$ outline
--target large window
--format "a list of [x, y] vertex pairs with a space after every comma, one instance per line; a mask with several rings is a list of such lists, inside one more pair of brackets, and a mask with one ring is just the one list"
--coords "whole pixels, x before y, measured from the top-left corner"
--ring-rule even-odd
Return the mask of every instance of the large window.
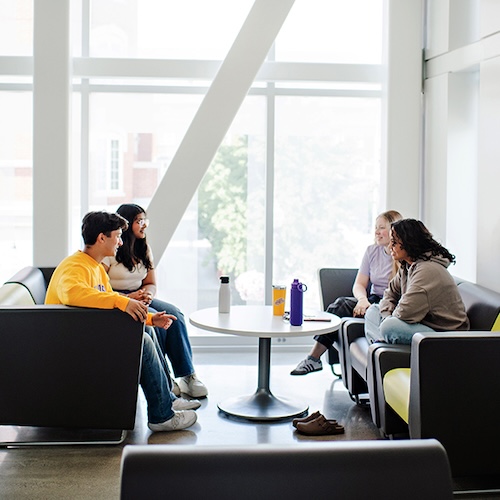
[[278, 98], [276, 104], [275, 162], [274, 277], [279, 283], [289, 285], [294, 277], [308, 284], [309, 290], [304, 296], [307, 305], [313, 309], [318, 303], [316, 272], [319, 267], [358, 267], [369, 240], [378, 208], [380, 173], [380, 99], [328, 97], [286, 97]]
[[[157, 268], [160, 296], [176, 304], [187, 314], [196, 309], [216, 305], [219, 274], [230, 274], [234, 303], [265, 303], [266, 270], [272, 269], [272, 282], [287, 285], [296, 277], [307, 284], [306, 308], [318, 308], [316, 269], [321, 266], [357, 266], [366, 245], [371, 242], [373, 219], [379, 209], [381, 122], [381, 57], [383, 0], [297, 0], [264, 64], [285, 63], [276, 80], [257, 79], [245, 98]], [[147, 208], [210, 85], [218, 66], [225, 56], [253, 4], [253, 0], [187, 0], [181, 3], [168, 0], [71, 0], [71, 54], [78, 60], [73, 69], [71, 168], [72, 190], [72, 247], [80, 247], [79, 227], [81, 218], [87, 210], [102, 209], [114, 210], [120, 203], [135, 202]], [[31, 256], [31, 201], [26, 176], [32, 163], [29, 94], [16, 94], [17, 101], [1, 86], [0, 100], [19, 110], [1, 118], [8, 137], [23, 132], [23, 137], [11, 138], [0, 146], [0, 171], [9, 172], [8, 182], [0, 187], [14, 197], [9, 209], [24, 221], [22, 247], [3, 231], [0, 243], [16, 249], [12, 259], [16, 267]], [[26, 42], [1, 47], [7, 55], [27, 54]], [[31, 2], [24, 2], [21, 27], [30, 24], [23, 16], [32, 17]], [[151, 220], [149, 231], [162, 231], [162, 220]], [[176, 67], [171, 76], [164, 73], [164, 67]], [[108, 58], [104, 76], [100, 58]], [[125, 58], [133, 59], [129, 67], [119, 63]], [[157, 68], [160, 76], [150, 77]]]
[[0, 278], [2, 283], [21, 268], [32, 263], [32, 178], [32, 115], [31, 92], [18, 91], [20, 92], [0, 92], [0, 134], [2, 138], [0, 145], [0, 251], [2, 257], [2, 264], [0, 268]]
[[[2, 257], [2, 264], [0, 268], [0, 282], [2, 283], [22, 267], [32, 262], [32, 127], [31, 78], [24, 75], [7, 74], [3, 71], [0, 75], [0, 212], [0, 253]], [[31, 0], [2, 2], [0, 16], [0, 56], [28, 56], [32, 55], [33, 33], [33, 8]]]

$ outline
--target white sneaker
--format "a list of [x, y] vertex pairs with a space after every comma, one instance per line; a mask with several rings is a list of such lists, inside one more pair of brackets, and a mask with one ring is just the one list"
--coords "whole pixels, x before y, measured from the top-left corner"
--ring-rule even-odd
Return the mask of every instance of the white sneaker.
[[174, 411], [187, 410], [194, 410], [198, 409], [201, 405], [201, 403], [197, 400], [195, 399], [189, 400], [181, 397], [176, 399], [172, 401], [172, 407]]
[[172, 389], [173, 394], [178, 397], [182, 394], [181, 393], [179, 386], [175, 380], [173, 380], [173, 384]]
[[178, 411], [174, 412], [174, 416], [165, 422], [156, 424], [148, 423], [148, 426], [151, 431], [155, 432], [172, 431], [185, 429], [193, 425], [197, 420], [197, 413], [191, 410], [186, 411]]
[[317, 371], [322, 370], [322, 364], [321, 360], [316, 361], [309, 356], [300, 362], [297, 366], [290, 374], [293, 375], [303, 375]]
[[186, 394], [194, 398], [206, 397], [208, 393], [206, 386], [198, 379], [195, 373], [194, 374], [183, 377], [178, 380], [178, 384], [182, 393]]

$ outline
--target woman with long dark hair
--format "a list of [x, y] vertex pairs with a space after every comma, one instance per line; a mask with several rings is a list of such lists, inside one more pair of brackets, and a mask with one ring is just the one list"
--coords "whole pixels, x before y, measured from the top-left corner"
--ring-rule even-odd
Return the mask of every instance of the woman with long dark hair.
[[181, 392], [195, 398], [206, 397], [208, 392], [206, 387], [197, 377], [193, 364], [192, 351], [183, 313], [174, 305], [155, 298], [156, 292], [156, 281], [153, 256], [146, 238], [146, 229], [149, 223], [144, 209], [137, 204], [122, 204], [117, 210], [118, 214], [125, 218], [129, 223], [129, 227], [122, 235], [123, 244], [118, 250], [115, 258], [107, 258], [103, 263], [108, 273], [113, 289], [145, 303], [154, 311], [164, 311], [177, 317], [169, 329], [155, 328], [158, 341], [163, 352], [168, 358], [175, 376], [179, 379], [173, 388], [174, 395], [179, 396]]
[[447, 249], [434, 239], [432, 235], [422, 222], [414, 219], [404, 219], [391, 224], [390, 250], [392, 258], [400, 263], [399, 271], [389, 284], [380, 303], [369, 308], [365, 317], [365, 335], [371, 343], [379, 341], [396, 344], [410, 344], [413, 333], [429, 331], [469, 330], [469, 321], [457, 285], [447, 269], [451, 263], [455, 263], [455, 257]]

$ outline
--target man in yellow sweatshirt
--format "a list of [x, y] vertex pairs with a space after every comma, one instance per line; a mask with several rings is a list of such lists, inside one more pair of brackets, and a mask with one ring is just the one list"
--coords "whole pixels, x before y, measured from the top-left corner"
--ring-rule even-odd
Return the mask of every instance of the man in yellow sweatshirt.
[[[55, 270], [49, 284], [45, 300], [46, 304], [62, 304], [72, 306], [106, 309], [117, 308], [130, 315], [137, 321], [167, 329], [177, 317], [162, 312], [149, 313], [146, 304], [122, 295], [112, 290], [107, 273], [101, 264], [102, 259], [107, 256], [115, 256], [117, 250], [123, 243], [121, 239], [122, 231], [127, 229], [128, 223], [121, 215], [104, 212], [90, 212], [84, 218], [82, 224], [82, 235], [85, 249], [77, 252], [63, 260]], [[152, 338], [146, 332], [143, 336], [143, 350], [140, 382], [148, 404], [148, 427], [155, 432], [185, 429], [196, 423], [197, 415], [193, 410], [175, 411], [172, 406], [174, 398], [170, 391], [168, 377]]]

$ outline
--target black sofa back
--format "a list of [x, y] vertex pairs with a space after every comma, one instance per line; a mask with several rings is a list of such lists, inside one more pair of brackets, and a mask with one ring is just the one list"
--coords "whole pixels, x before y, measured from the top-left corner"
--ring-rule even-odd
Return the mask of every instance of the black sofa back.
[[[125, 446], [122, 457], [121, 480], [121, 500], [183, 498], [188, 490], [190, 498], [215, 498], [219, 500], [261, 500], [319, 498], [336, 498], [344, 500], [357, 500], [364, 498], [391, 500], [443, 500], [453, 498], [448, 460], [443, 447], [435, 440], [407, 441], [373, 441], [331, 442], [285, 446], [260, 444], [256, 446], [191, 446], [187, 445]], [[196, 480], [192, 477], [196, 470]]]
[[500, 312], [500, 294], [484, 287], [467, 281], [462, 281], [458, 283], [458, 289], [464, 303], [470, 323], [470, 329], [473, 331], [491, 331], [492, 328]]

